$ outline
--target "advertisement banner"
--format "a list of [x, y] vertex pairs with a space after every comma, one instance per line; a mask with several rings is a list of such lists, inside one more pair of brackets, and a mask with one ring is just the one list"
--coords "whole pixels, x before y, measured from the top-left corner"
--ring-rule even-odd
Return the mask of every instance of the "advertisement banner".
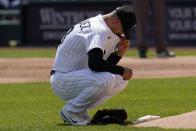
[[23, 26], [24, 24], [23, 33], [23, 39], [25, 44], [28, 45], [38, 45], [42, 46], [53, 45], [58, 45], [60, 41], [71, 26], [88, 18], [95, 16], [99, 14], [103, 14], [108, 13], [113, 10], [117, 7], [121, 5], [120, 3], [116, 2], [109, 3], [105, 2], [91, 2], [87, 3], [67, 2], [68, 3], [42, 4], [32, 4], [24, 6], [23, 7]]
[[[73, 2], [51, 3], [36, 3], [24, 5], [22, 8], [23, 16], [22, 15], [23, 21], [22, 25], [23, 27], [23, 41], [24, 45], [37, 46], [57, 46], [60, 42], [65, 33], [68, 31], [71, 26], [88, 18], [95, 16], [99, 14], [103, 14], [108, 13], [114, 9], [119, 6], [126, 5], [132, 6], [131, 2], [118, 2]], [[166, 41], [168, 45], [176, 45], [174, 46], [181, 45], [185, 46], [188, 45], [195, 45], [196, 39], [196, 2], [192, 1], [193, 2], [166, 1], [165, 12], [165, 35]], [[147, 40], [150, 41], [150, 45], [154, 45], [154, 37], [152, 34], [154, 33], [153, 26], [154, 24], [152, 20], [153, 18], [152, 12], [149, 12], [150, 16], [148, 17], [147, 28]], [[137, 41], [135, 39], [135, 29], [131, 33], [131, 39], [132, 45], [135, 45]]]
[[166, 8], [166, 30], [166, 37], [169, 44], [170, 42], [170, 45], [196, 45], [196, 2], [168, 2]]

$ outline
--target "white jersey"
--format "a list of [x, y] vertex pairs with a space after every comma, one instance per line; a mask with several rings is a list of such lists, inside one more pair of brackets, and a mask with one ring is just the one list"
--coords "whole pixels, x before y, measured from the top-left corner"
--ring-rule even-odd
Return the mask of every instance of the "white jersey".
[[53, 70], [55, 70], [61, 72], [68, 72], [81, 69], [89, 68], [88, 65], [88, 54], [87, 56], [88, 51], [89, 51], [94, 48], [99, 48], [104, 52], [104, 56], [103, 59], [106, 60], [113, 51], [120, 39], [117, 35], [113, 33], [109, 27], [108, 27], [103, 18], [102, 15], [98, 15], [98, 16], [90, 18], [74, 26], [74, 28], [70, 29], [67, 33], [67, 35], [63, 38], [62, 42], [58, 47], [55, 59]]

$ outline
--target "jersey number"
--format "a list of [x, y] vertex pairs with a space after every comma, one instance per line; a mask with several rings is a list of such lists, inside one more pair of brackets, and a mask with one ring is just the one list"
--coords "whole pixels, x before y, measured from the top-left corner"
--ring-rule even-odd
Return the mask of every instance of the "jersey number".
[[81, 31], [84, 27], [85, 28], [92, 26], [90, 25], [90, 21], [88, 20], [84, 20], [86, 21], [83, 21], [79, 23], [80, 25]]

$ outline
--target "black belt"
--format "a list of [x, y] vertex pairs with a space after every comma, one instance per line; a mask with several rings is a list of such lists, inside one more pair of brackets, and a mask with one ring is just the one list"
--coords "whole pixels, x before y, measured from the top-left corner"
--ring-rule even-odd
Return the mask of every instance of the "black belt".
[[53, 76], [51, 75], [55, 74], [55, 70], [51, 70], [50, 72], [50, 76]]

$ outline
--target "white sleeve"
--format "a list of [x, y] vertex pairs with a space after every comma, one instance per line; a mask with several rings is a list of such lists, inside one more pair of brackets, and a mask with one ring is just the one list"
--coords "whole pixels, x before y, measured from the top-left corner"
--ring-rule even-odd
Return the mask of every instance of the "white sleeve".
[[108, 35], [107, 31], [99, 29], [99, 30], [90, 31], [87, 33], [83, 35], [83, 39], [86, 47], [86, 53], [90, 51], [91, 49], [96, 48], [100, 48], [104, 53], [104, 44], [108, 37]]

